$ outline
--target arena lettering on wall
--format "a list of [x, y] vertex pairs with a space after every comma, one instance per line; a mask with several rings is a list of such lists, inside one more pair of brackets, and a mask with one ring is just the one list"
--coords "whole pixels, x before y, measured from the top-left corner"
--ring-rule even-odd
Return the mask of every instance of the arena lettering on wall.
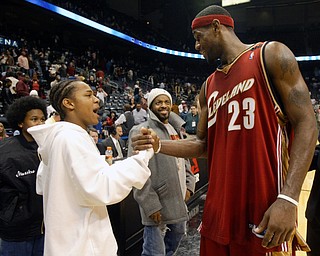
[[18, 47], [18, 42], [16, 40], [12, 40], [12, 39], [0, 36], [0, 45], [10, 46], [17, 47]]

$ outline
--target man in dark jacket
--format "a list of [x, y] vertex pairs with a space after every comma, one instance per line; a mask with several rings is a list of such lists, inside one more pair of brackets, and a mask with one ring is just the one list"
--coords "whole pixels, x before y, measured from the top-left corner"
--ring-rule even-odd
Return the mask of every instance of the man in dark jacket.
[[119, 159], [127, 156], [126, 146], [124, 141], [121, 138], [122, 134], [123, 136], [122, 127], [119, 125], [115, 126], [116, 125], [111, 126], [109, 130], [110, 136], [106, 139], [102, 141], [102, 144], [106, 150], [107, 147], [111, 147], [112, 149], [112, 157], [115, 158], [119, 158]]
[[100, 155], [104, 155], [106, 150], [106, 149], [100, 141], [99, 143], [99, 136], [98, 131], [94, 128], [88, 128], [88, 132], [89, 134], [93, 139], [96, 144], [97, 147], [100, 153]]
[[28, 128], [36, 125], [43, 124], [47, 115], [45, 102], [41, 99], [29, 96], [26, 96], [15, 101], [10, 107], [6, 115], [8, 121], [14, 130], [19, 130], [20, 135], [9, 138], [0, 142], [0, 191], [1, 195], [0, 200], [0, 237], [2, 241], [0, 247], [1, 255], [12, 255], [27, 256], [31, 255], [38, 256], [43, 255], [44, 236], [43, 233], [43, 212], [42, 197], [36, 194], [36, 180], [37, 170], [40, 162], [37, 153], [38, 147], [33, 138], [27, 131]]

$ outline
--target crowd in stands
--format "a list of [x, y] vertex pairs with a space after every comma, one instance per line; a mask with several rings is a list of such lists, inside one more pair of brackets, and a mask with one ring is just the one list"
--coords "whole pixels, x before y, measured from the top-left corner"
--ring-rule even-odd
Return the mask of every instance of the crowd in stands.
[[[129, 106], [129, 110], [141, 119], [145, 120], [147, 107], [146, 100], [149, 91], [155, 87], [163, 88], [169, 91], [173, 96], [175, 104], [178, 105], [183, 101], [191, 105], [199, 91], [202, 82], [205, 78], [203, 77], [201, 82], [194, 83], [190, 83], [187, 74], [179, 78], [166, 74], [166, 68], [162, 68], [154, 67], [154, 72], [150, 74], [141, 72], [141, 65], [129, 59], [124, 61], [111, 59], [101, 66], [98, 59], [103, 58], [102, 53], [91, 51], [88, 49], [78, 56], [69, 50], [64, 51], [54, 50], [49, 46], [41, 48], [37, 48], [35, 44], [28, 45], [25, 39], [23, 46], [19, 49], [12, 47], [3, 47], [1, 50], [1, 82], [0, 114], [4, 115], [9, 106], [17, 99], [29, 95], [36, 96], [48, 101], [48, 93], [51, 87], [62, 80], [69, 79], [76, 79], [88, 83], [96, 95], [100, 100], [100, 108], [99, 113], [101, 117], [101, 121], [96, 127], [102, 139], [109, 133], [110, 127], [115, 124], [115, 120], [125, 112], [125, 106]], [[143, 113], [142, 117], [139, 113]]]
[[[95, 48], [91, 46], [75, 49], [61, 43], [59, 36], [54, 33], [48, 34], [46, 38], [37, 37], [25, 30], [19, 37], [19, 48], [6, 46], [0, 47], [1, 83], [0, 114], [4, 115], [8, 107], [17, 98], [32, 94], [47, 100], [48, 92], [52, 86], [61, 80], [68, 79], [78, 79], [89, 84], [100, 100], [100, 110], [101, 122], [96, 128], [102, 137], [108, 134], [109, 127], [114, 125], [116, 119], [125, 112], [124, 105], [128, 104], [131, 111], [135, 109], [138, 103], [143, 110], [147, 110], [146, 98], [151, 89], [157, 87], [166, 89], [173, 97], [174, 106], [183, 118], [190, 112], [190, 108], [195, 102], [195, 98], [202, 84], [210, 73], [206, 70], [197, 74], [202, 65], [195, 60], [192, 64], [186, 58], [183, 65], [180, 60], [172, 61], [166, 61], [164, 57], [150, 57], [150, 59], [137, 58], [135, 54], [128, 52], [114, 56], [102, 49]], [[103, 6], [99, 6], [100, 1], [96, 1], [95, 5], [100, 12], [90, 12], [91, 8], [87, 8], [87, 1], [68, 1], [50, 0], [50, 2], [89, 18], [125, 32], [135, 33], [133, 28], [140, 28], [141, 35], [148, 36], [151, 32], [153, 37], [160, 35], [138, 25], [119, 14], [115, 15]], [[316, 65], [306, 65], [302, 72], [309, 87], [316, 113], [319, 105], [320, 93], [320, 71]], [[157, 38], [152, 40], [162, 40]]]

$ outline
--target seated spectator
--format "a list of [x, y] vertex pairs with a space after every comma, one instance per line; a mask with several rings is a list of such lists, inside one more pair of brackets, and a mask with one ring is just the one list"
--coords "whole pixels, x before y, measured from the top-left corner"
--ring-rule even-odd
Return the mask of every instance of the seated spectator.
[[0, 122], [0, 141], [5, 139], [6, 138], [10, 137], [6, 134], [6, 131], [3, 123]]
[[109, 131], [111, 126], [114, 125], [115, 122], [117, 118], [116, 113], [113, 111], [111, 111], [109, 115], [110, 116], [107, 116], [105, 121], [102, 124], [104, 129], [108, 131], [109, 134], [111, 132]]
[[118, 159], [122, 158], [127, 156], [126, 144], [121, 138], [122, 134], [123, 135], [122, 131], [122, 127], [120, 125], [116, 126], [114, 125], [110, 127], [110, 136], [106, 139], [102, 141], [102, 143], [105, 148], [110, 147], [112, 148], [112, 153], [113, 158]]

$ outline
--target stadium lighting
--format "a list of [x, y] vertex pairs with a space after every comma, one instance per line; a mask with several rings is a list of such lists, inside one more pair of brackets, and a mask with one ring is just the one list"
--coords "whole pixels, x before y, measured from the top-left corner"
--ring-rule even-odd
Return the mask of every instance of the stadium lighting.
[[[103, 25], [81, 16], [59, 7], [42, 0], [25, 0], [25, 1], [43, 8], [63, 16], [83, 24], [103, 32], [116, 37], [124, 40], [144, 48], [166, 54], [189, 58], [198, 59], [204, 59], [204, 57], [200, 54], [185, 52], [178, 51], [165, 48], [147, 43], [139, 40], [135, 38], [123, 33]], [[304, 56], [296, 57], [297, 61], [320, 61], [320, 55], [317, 56]], [[222, 1], [225, 2], [242, 3], [246, 2], [250, 2], [250, 0], [240, 0], [232, 1]], [[1, 38], [0, 39], [0, 44], [3, 44]]]
[[222, 0], [222, 6], [224, 7], [228, 6], [241, 4], [250, 2], [252, 0]]

